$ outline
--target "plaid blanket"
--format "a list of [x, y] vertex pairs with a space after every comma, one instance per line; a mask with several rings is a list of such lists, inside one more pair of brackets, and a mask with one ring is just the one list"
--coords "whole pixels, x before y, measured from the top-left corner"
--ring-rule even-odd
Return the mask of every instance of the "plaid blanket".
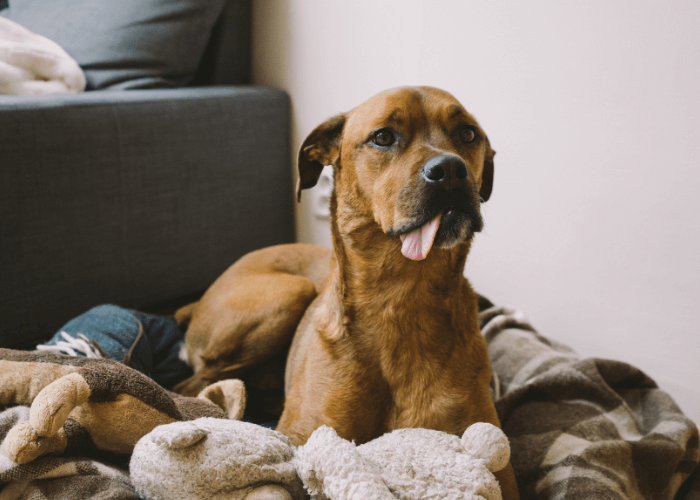
[[482, 331], [487, 341], [494, 371], [498, 378], [496, 406], [505, 432], [510, 439], [512, 454], [511, 458], [523, 499], [700, 499], [699, 445], [698, 430], [695, 424], [683, 415], [672, 399], [641, 371], [625, 363], [601, 359], [583, 359], [569, 348], [538, 334], [521, 313], [511, 309], [491, 307], [480, 313]]
[[[27, 464], [20, 465], [13, 462], [6, 455], [4, 443], [0, 447], [0, 500], [60, 500], [64, 499], [97, 500], [140, 500], [139, 496], [131, 485], [128, 470], [108, 462], [90, 458], [71, 456], [43, 456]], [[14, 425], [29, 419], [29, 406], [15, 406], [0, 412], [0, 442], [4, 440], [7, 433]]]

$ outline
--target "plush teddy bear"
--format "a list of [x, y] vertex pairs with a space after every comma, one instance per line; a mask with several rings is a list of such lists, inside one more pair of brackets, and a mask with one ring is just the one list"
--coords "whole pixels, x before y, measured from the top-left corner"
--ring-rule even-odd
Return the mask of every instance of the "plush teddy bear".
[[417, 428], [399, 429], [358, 447], [338, 436], [333, 429], [324, 426], [315, 431], [305, 445], [297, 449], [295, 467], [313, 500], [349, 500], [364, 499], [409, 500], [436, 499], [463, 500], [468, 499], [501, 500], [501, 490], [493, 473], [505, 467], [510, 459], [510, 450], [507, 438], [499, 428], [487, 423], [476, 423], [469, 427], [461, 438], [439, 431]]
[[501, 430], [491, 424], [477, 423], [467, 429], [462, 437], [427, 429], [400, 429], [358, 447], [339, 437], [333, 429], [324, 426], [316, 430], [305, 445], [295, 448], [287, 438], [278, 432], [249, 423], [205, 418], [161, 426], [142, 438], [135, 447], [130, 464], [132, 482], [142, 495], [151, 500], [209, 499], [232, 500], [297, 500], [307, 498], [304, 488], [313, 500], [366, 500], [471, 499], [496, 500], [501, 498], [500, 488], [492, 473], [501, 469], [508, 463], [510, 451], [507, 439]]

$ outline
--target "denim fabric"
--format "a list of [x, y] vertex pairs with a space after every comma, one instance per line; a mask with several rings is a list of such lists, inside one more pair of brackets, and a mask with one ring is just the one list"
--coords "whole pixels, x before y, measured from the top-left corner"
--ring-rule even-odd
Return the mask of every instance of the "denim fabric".
[[[180, 331], [173, 317], [165, 318], [132, 311], [133, 315], [143, 326], [146, 336], [147, 342], [141, 341], [134, 350], [134, 355], [140, 355], [138, 363], [144, 363], [143, 354], [148, 350], [150, 354], [151, 369], [150, 373], [144, 372], [166, 389], [170, 389], [193, 374], [192, 369], [183, 361], [179, 357], [180, 346], [184, 339], [184, 332]], [[142, 342], [147, 345], [142, 352], [140, 347]]]
[[[179, 347], [184, 337], [173, 317], [164, 317], [154, 316], [112, 305], [100, 305], [75, 318], [62, 327], [46, 345], [53, 345], [62, 340], [61, 331], [75, 338], [80, 334], [97, 343], [111, 359], [121, 362], [129, 351], [133, 347], [128, 365], [150, 377], [166, 389], [170, 389], [179, 382], [192, 375], [192, 370], [178, 357]], [[143, 335], [134, 346], [142, 327]]]

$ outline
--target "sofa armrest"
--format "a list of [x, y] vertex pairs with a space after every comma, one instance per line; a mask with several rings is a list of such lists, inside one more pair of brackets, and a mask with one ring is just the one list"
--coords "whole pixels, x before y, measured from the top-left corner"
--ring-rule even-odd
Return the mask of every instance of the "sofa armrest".
[[289, 104], [287, 95], [279, 90], [251, 87], [212, 87], [183, 89], [97, 92], [74, 95], [0, 98], [0, 332], [0, 346], [22, 345], [53, 334], [64, 322], [95, 305], [108, 302], [138, 308], [203, 290], [240, 255], [259, 247], [294, 241], [289, 132]]

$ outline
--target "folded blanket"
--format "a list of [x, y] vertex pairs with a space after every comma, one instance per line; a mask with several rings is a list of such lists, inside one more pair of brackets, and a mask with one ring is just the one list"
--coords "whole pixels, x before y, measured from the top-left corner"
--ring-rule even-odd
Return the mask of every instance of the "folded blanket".
[[[27, 464], [18, 464], [10, 460], [7, 456], [4, 445], [0, 445], [0, 499], [5, 500], [25, 499], [29, 498], [39, 500], [50, 499], [113, 500], [137, 500], [141, 498], [130, 483], [128, 470], [124, 467], [119, 467], [104, 461], [82, 456], [43, 456]], [[5, 437], [13, 426], [29, 420], [30, 408], [25, 406], [15, 406], [0, 412], [0, 443], [4, 444]]]
[[76, 61], [67, 54], [59, 45], [44, 37], [36, 34], [8, 19], [0, 16], [0, 94], [29, 95], [36, 95], [56, 93], [79, 93], [85, 89], [86, 81], [83, 73]]
[[511, 442], [511, 458], [523, 500], [531, 498], [548, 499], [598, 498], [605, 499], [699, 499], [700, 495], [698, 464], [700, 457], [698, 430], [695, 424], [683, 414], [671, 398], [641, 371], [623, 362], [598, 359], [583, 359], [569, 348], [537, 334], [521, 313], [509, 309], [493, 307], [480, 313], [482, 331], [486, 338], [494, 370], [498, 376], [501, 394], [495, 404], [504, 429]]

